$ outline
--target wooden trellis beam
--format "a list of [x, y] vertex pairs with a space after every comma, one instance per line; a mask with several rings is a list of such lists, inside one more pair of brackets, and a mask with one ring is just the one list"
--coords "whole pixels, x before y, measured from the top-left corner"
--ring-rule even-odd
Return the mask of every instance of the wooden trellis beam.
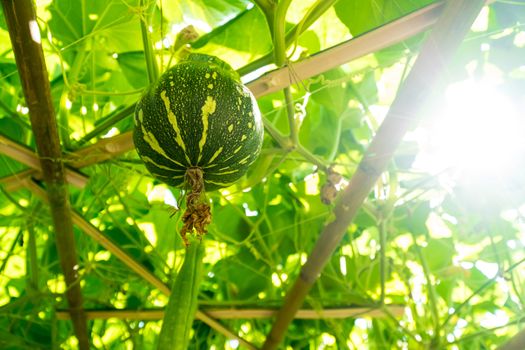
[[[23, 164], [28, 166], [33, 169], [24, 171], [17, 174], [19, 179], [38, 174], [41, 176], [42, 169], [41, 168], [40, 160], [36, 154], [31, 149], [16, 142], [5, 136], [0, 134], [0, 153], [1, 153]], [[66, 181], [76, 187], [82, 188], [88, 183], [88, 177], [72, 169], [65, 168]], [[0, 183], [4, 182], [0, 179]], [[9, 181], [5, 182], [9, 184]]]
[[283, 339], [289, 326], [307, 295], [345, 234], [359, 208], [390, 161], [406, 133], [421, 117], [421, 109], [429, 96], [446, 71], [447, 65], [468, 32], [473, 22], [484, 4], [484, 0], [449, 0], [446, 7], [423, 46], [413, 67], [399, 91], [388, 113], [374, 138], [365, 153], [363, 158], [345, 190], [341, 194], [333, 211], [334, 219], [325, 226], [293, 286], [287, 293], [282, 307], [279, 311], [271, 331], [265, 340], [262, 350], [275, 350]]
[[72, 220], [70, 213], [69, 195], [55, 115], [46, 65], [41, 43], [40, 30], [38, 25], [32, 0], [1, 0], [3, 11], [6, 21], [26, 102], [28, 107], [31, 124], [38, 153], [40, 165], [45, 183], [55, 231], [55, 240], [61, 267], [67, 287], [65, 294], [70, 309], [69, 311], [80, 350], [89, 350], [90, 346], [87, 323], [83, 307], [83, 300], [77, 271], [78, 267]]
[[[295, 316], [295, 319], [308, 319], [312, 320], [321, 319], [339, 319], [354, 318], [358, 317], [363, 318], [380, 318], [386, 315], [380, 308], [356, 307], [348, 307], [344, 308], [315, 310], [309, 309], [305, 309], [299, 310]], [[158, 320], [163, 319], [164, 314], [164, 310], [86, 310], [86, 315], [88, 319], [105, 319], [114, 318], [132, 320]], [[229, 308], [231, 309], [203, 309], [209, 316], [218, 319], [261, 319], [274, 317], [279, 309], [264, 308], [238, 309]], [[390, 316], [399, 317], [404, 314], [405, 306], [397, 305], [387, 306]], [[62, 320], [70, 319], [69, 312], [64, 310], [60, 310], [55, 313], [57, 319]]]

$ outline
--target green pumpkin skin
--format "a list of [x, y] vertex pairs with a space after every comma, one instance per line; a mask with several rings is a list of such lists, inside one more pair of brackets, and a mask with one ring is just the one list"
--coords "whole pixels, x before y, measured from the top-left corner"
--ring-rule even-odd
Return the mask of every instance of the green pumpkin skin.
[[259, 110], [254, 96], [240, 81], [235, 71], [227, 64], [216, 57], [200, 54], [192, 54], [187, 58], [168, 70], [143, 95], [137, 105], [134, 116], [135, 125], [133, 138], [137, 152], [151, 174], [156, 178], [169, 185], [179, 187], [183, 185], [186, 169], [193, 167], [199, 167], [203, 170], [205, 190], [210, 191], [229, 186], [241, 178], [260, 153], [263, 136], [263, 127]]

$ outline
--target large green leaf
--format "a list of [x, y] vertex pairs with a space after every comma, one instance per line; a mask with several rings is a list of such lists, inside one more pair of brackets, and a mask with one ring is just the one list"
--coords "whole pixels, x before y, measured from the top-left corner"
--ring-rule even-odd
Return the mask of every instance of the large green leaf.
[[423, 0], [419, 1], [409, 0], [375, 0], [371, 1], [351, 0], [340, 0], [335, 4], [336, 13], [339, 18], [348, 28], [354, 37], [370, 30], [381, 26], [391, 21], [433, 2], [435, 0]]

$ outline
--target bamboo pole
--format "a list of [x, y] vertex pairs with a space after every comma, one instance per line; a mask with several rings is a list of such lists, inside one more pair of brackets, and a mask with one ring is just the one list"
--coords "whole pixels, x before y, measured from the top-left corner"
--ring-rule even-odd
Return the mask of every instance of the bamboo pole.
[[[113, 137], [103, 139], [92, 145], [87, 146], [65, 157], [64, 161], [71, 169], [66, 169], [66, 177], [69, 183], [79, 188], [83, 188], [89, 179], [84, 175], [75, 170], [76, 169], [95, 164], [114, 158], [127, 152], [133, 149], [132, 131], [130, 131]], [[23, 187], [27, 179], [32, 177], [36, 179], [41, 179], [42, 175], [40, 171], [40, 167], [33, 167], [33, 169], [28, 169], [0, 179], [0, 183], [9, 191], [15, 191]], [[0, 138], [0, 153], [3, 153], [2, 143]], [[16, 150], [10, 150], [4, 154], [12, 153]], [[25, 153], [24, 157], [30, 156]]]
[[[42, 171], [39, 157], [29, 148], [16, 142], [5, 136], [0, 134], [0, 153], [1, 153], [23, 164], [28, 166], [34, 170], [30, 174], [38, 174]], [[66, 181], [74, 186], [78, 188], [82, 188], [88, 183], [88, 178], [77, 171], [65, 168]], [[2, 183], [1, 178], [0, 183]]]
[[69, 305], [71, 317], [79, 349], [84, 350], [89, 350], [90, 346], [86, 319], [83, 307], [83, 300], [77, 271], [78, 267], [72, 221], [70, 211], [69, 195], [62, 155], [46, 66], [41, 43], [40, 32], [36, 19], [35, 11], [32, 0], [2, 0], [3, 11], [5, 16], [26, 102], [29, 109], [29, 114], [43, 176], [46, 186], [55, 232], [55, 241], [62, 269], [67, 287], [66, 296]]
[[359, 166], [347, 187], [341, 195], [333, 211], [335, 219], [326, 225], [294, 284], [287, 294], [283, 306], [278, 313], [272, 329], [266, 339], [263, 350], [272, 350], [277, 348], [284, 337], [289, 325], [302, 304], [306, 296], [346, 232], [358, 209], [391, 159], [407, 130], [421, 118], [421, 107], [446, 71], [446, 67], [484, 4], [484, 0], [449, 0], [441, 16], [423, 46], [419, 56], [373, 140], [365, 153]]
[[[320, 319], [339, 319], [354, 318], [358, 317], [363, 318], [380, 318], [386, 315], [380, 308], [356, 307], [345, 307], [347, 308], [325, 309], [318, 310], [308, 309], [298, 310], [295, 319], [315, 320]], [[85, 310], [87, 319], [105, 319], [114, 318], [132, 320], [159, 320], [163, 318], [164, 314], [164, 310]], [[279, 309], [262, 308], [244, 309], [229, 309], [203, 309], [204, 312], [215, 319], [261, 319], [274, 317]], [[395, 317], [399, 317], [404, 314], [405, 306], [397, 305], [387, 306], [389, 314]], [[65, 320], [69, 319], [69, 312], [65, 310], [59, 310], [55, 313], [58, 320]]]

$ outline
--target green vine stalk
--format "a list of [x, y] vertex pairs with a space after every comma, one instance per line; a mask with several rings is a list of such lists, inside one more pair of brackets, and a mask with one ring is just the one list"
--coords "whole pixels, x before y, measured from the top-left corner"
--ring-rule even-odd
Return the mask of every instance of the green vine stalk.
[[185, 259], [181, 268], [172, 286], [172, 291], [167, 305], [165, 311], [157, 349], [160, 350], [186, 350], [190, 333], [197, 308], [197, 303], [199, 287], [202, 275], [203, 266], [202, 259], [204, 255], [204, 245], [199, 239], [195, 239], [186, 250]]

